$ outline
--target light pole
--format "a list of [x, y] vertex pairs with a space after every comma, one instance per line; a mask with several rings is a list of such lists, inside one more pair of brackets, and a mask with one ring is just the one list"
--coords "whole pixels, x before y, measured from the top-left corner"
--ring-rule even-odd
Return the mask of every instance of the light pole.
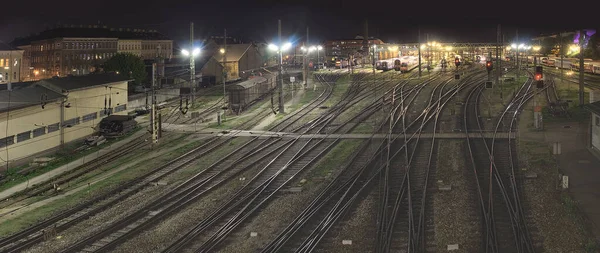
[[200, 49], [198, 48], [194, 48], [191, 52], [185, 49], [181, 51], [184, 56], [190, 58], [190, 84], [189, 84], [192, 91], [192, 106], [194, 105], [195, 99], [195, 71], [195, 62], [194, 58], [200, 54]]
[[284, 113], [284, 101], [283, 84], [282, 67], [283, 69], [282, 62], [282, 51], [290, 49], [292, 46], [292, 44], [288, 42], [280, 46], [275, 45], [271, 43], [268, 47], [269, 49], [278, 53], [279, 57], [279, 67], [278, 69], [280, 82], [278, 88], [280, 96], [279, 99], [279, 111], [280, 113]]
[[317, 65], [319, 66], [319, 70], [321, 68], [319, 55], [319, 51], [320, 51], [324, 48], [320, 45], [319, 44], [316, 48], [317, 52]]

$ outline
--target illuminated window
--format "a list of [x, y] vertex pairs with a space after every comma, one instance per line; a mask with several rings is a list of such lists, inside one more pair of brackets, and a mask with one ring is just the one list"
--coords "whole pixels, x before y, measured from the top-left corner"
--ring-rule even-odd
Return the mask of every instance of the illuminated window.
[[0, 67], [3, 67], [4, 65], [4, 59], [0, 59]]

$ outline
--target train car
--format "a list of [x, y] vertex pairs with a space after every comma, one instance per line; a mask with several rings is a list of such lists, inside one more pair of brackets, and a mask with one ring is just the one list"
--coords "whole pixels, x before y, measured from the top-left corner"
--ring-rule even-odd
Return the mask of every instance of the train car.
[[348, 60], [338, 59], [337, 61], [336, 59], [335, 67], [338, 68], [346, 68], [348, 65]]
[[555, 59], [550, 59], [550, 58], [546, 60], [545, 65], [551, 67], [555, 67]]
[[567, 69], [571, 69], [573, 61], [570, 59], [555, 59], [555, 63], [554, 66], [558, 68]]
[[137, 127], [137, 123], [135, 120], [135, 116], [123, 115], [111, 115], [102, 119], [99, 125], [99, 129], [100, 134], [106, 138], [115, 138], [126, 134], [130, 132]]
[[592, 73], [598, 75], [600, 75], [600, 63], [596, 64], [593, 64], [592, 69]]
[[257, 101], [262, 99], [272, 92], [275, 87], [276, 79], [276, 75], [274, 74], [261, 72], [259, 75], [251, 76], [246, 80], [236, 84], [232, 84], [228, 89], [230, 109], [237, 113], [241, 112]]

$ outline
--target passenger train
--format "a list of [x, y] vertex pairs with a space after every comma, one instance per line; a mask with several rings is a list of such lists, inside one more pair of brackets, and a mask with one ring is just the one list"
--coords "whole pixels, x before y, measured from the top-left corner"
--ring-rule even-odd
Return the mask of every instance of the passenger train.
[[[542, 65], [550, 67], [553, 67], [561, 69], [568, 69], [574, 71], [579, 71], [579, 58], [564, 58], [562, 59], [558, 57], [542, 57]], [[591, 59], [584, 59], [584, 72], [592, 74], [600, 75], [600, 61], [594, 61]]]

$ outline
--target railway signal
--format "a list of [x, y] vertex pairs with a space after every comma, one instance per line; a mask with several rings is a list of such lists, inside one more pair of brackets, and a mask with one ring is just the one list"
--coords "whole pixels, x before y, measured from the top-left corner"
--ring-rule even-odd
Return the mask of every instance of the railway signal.
[[536, 81], [541, 81], [543, 78], [543, 71], [542, 66], [536, 66], [535, 71], [535, 73], [534, 77]]
[[455, 59], [455, 65], [456, 67], [460, 66], [460, 60], [457, 56]]
[[493, 65], [492, 61], [488, 61], [490, 60], [486, 61], [486, 68], [488, 72], [488, 73], [493, 70]]

